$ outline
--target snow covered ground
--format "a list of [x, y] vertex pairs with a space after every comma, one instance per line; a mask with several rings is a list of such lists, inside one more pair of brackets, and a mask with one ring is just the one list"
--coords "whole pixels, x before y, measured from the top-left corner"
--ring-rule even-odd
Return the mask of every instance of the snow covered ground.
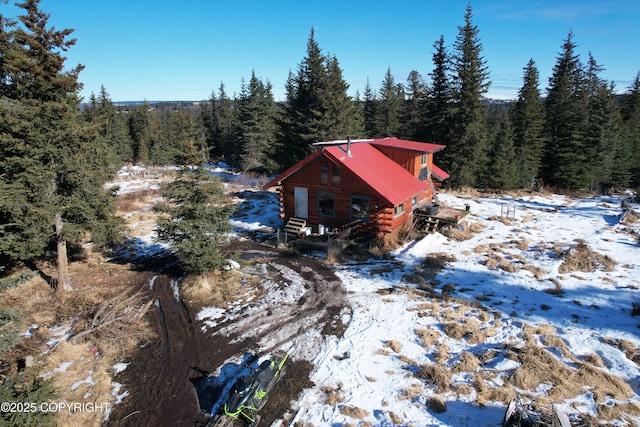
[[[436, 233], [406, 244], [392, 253], [392, 259], [346, 263], [333, 267], [347, 290], [354, 314], [342, 339], [329, 338], [313, 361], [315, 368], [310, 379], [316, 384], [302, 394], [294, 420], [305, 425], [336, 425], [365, 423], [369, 425], [477, 426], [500, 426], [507, 401], [515, 395], [545, 407], [555, 402], [569, 415], [581, 413], [608, 420], [609, 425], [640, 425], [639, 319], [631, 315], [635, 303], [640, 303], [640, 249], [638, 242], [639, 223], [621, 224], [621, 198], [615, 197], [571, 198], [552, 194], [494, 197], [441, 194], [439, 202], [455, 207], [471, 206], [465, 224], [484, 228], [467, 240], [458, 240]], [[581, 246], [601, 256], [588, 271], [574, 271], [562, 266], [570, 249]], [[256, 229], [256, 224], [274, 225], [276, 209], [272, 198], [258, 197], [246, 229]], [[444, 256], [450, 260], [436, 276], [417, 284], [407, 279], [425, 270], [424, 258]], [[532, 345], [541, 350], [551, 372], [536, 372], [525, 357]], [[624, 384], [599, 385], [600, 375], [622, 379]], [[612, 416], [606, 409], [620, 407], [623, 416]], [[444, 402], [446, 410], [439, 408], [431, 402]], [[235, 219], [234, 226], [242, 228], [243, 221]], [[554, 383], [567, 381], [566, 390]], [[420, 292], [419, 287], [434, 293]]]
[[[555, 402], [568, 415], [589, 414], [612, 425], [640, 425], [640, 317], [635, 316], [640, 309], [640, 248], [638, 241], [639, 223], [620, 224], [622, 211], [620, 197], [573, 198], [550, 194], [530, 194], [499, 197], [441, 193], [439, 202], [455, 207], [471, 206], [465, 227], [480, 230], [464, 241], [437, 232], [394, 250], [390, 259], [372, 259], [362, 262], [348, 262], [332, 267], [346, 288], [353, 312], [343, 338], [329, 337], [314, 355], [304, 354], [315, 366], [310, 379], [316, 384], [303, 392], [291, 422], [303, 425], [343, 425], [498, 426], [502, 420], [506, 402], [517, 396], [546, 408]], [[238, 232], [280, 226], [274, 193], [234, 188], [236, 201], [242, 207], [231, 221]], [[230, 189], [237, 176], [220, 167], [213, 171], [221, 176]], [[448, 260], [443, 269], [432, 270], [433, 261]], [[573, 253], [578, 257], [572, 261], [585, 272], [567, 264]]]

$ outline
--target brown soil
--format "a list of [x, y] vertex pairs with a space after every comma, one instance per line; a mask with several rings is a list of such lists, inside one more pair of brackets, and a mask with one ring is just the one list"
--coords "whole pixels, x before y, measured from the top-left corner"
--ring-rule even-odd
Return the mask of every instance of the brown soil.
[[[260, 315], [240, 314], [232, 323], [224, 322], [212, 329], [206, 329], [196, 318], [197, 313], [193, 311], [181, 300], [176, 299], [172, 285], [182, 273], [174, 268], [164, 269], [152, 284], [158, 304], [148, 313], [153, 318], [159, 338], [144, 344], [129, 362], [127, 369], [114, 377], [130, 394], [119, 404], [115, 405], [106, 426], [132, 426], [147, 425], [170, 426], [202, 426], [208, 421], [210, 408], [221, 403], [224, 380], [210, 373], [236, 370], [241, 366], [229, 360], [253, 360], [274, 349], [261, 347], [260, 342], [273, 343], [272, 347], [304, 346], [310, 323], [323, 334], [340, 334], [344, 327], [340, 319], [342, 310], [347, 306], [344, 289], [334, 273], [316, 260], [289, 253], [267, 249], [252, 242], [234, 242], [232, 249], [243, 253], [257, 251], [266, 256], [268, 266], [285, 266], [303, 276], [306, 292], [295, 305], [283, 305], [273, 302], [271, 307]], [[290, 417], [291, 407], [303, 389], [310, 386], [309, 374], [313, 365], [297, 356], [294, 350], [286, 366], [285, 375], [270, 395], [268, 405], [260, 412], [262, 425], [269, 425], [275, 420]], [[167, 260], [154, 260], [153, 264], [166, 266]], [[292, 331], [283, 337], [275, 333], [283, 331]], [[260, 298], [250, 304], [265, 304]], [[279, 286], [287, 286], [286, 280], [281, 280]]]

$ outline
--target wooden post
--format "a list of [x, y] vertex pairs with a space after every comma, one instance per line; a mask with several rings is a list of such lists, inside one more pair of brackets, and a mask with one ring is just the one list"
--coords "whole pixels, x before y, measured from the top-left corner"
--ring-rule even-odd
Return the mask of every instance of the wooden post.
[[336, 240], [333, 236], [329, 235], [327, 242], [327, 261], [332, 262], [340, 262], [342, 255], [342, 243], [338, 240]]
[[63, 223], [61, 214], [57, 213], [55, 217], [55, 227], [57, 242], [57, 275], [58, 279], [56, 291], [61, 291], [63, 292], [71, 290], [71, 281], [68, 275], [68, 264], [66, 240], [64, 238], [62, 234]]

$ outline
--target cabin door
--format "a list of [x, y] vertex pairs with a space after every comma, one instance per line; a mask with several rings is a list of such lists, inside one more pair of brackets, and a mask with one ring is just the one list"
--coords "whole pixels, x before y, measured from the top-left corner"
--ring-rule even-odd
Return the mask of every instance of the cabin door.
[[308, 219], [308, 189], [301, 187], [294, 187], [294, 202], [295, 218]]

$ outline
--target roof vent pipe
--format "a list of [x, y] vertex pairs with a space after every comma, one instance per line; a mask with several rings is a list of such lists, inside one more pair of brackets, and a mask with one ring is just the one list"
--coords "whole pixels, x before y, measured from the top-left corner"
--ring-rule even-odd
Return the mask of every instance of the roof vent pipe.
[[351, 136], [348, 136], [347, 139], [347, 155], [348, 157], [352, 157], [351, 148]]

